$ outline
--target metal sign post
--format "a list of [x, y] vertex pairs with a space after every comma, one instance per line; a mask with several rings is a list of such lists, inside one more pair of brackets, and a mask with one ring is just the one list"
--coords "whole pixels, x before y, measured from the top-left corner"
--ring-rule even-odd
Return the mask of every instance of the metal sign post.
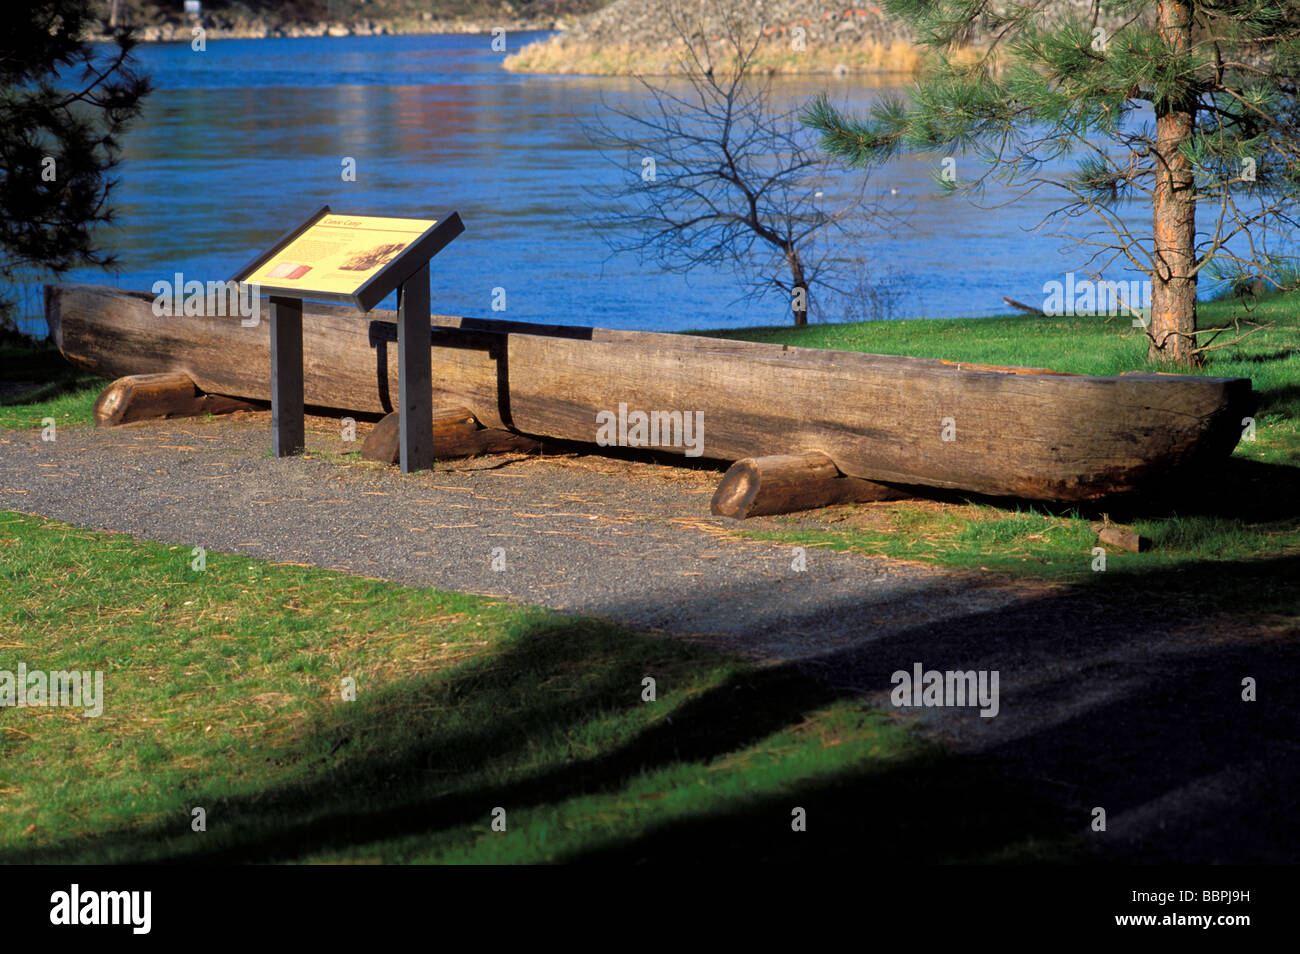
[[427, 262], [399, 286], [397, 322], [399, 377], [400, 469], [402, 473], [432, 468], [434, 460], [432, 442], [433, 421], [432, 408], [431, 328], [430, 297], [430, 270]]

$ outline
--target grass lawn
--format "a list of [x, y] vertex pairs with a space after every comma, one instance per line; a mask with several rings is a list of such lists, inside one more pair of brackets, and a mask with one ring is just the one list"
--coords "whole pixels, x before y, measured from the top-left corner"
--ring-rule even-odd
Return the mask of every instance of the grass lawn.
[[51, 343], [32, 346], [0, 342], [0, 428], [41, 428], [43, 419], [53, 416], [57, 427], [93, 424], [92, 412], [94, 401], [107, 382], [99, 377], [73, 369]]
[[[943, 755], [890, 716], [785, 669], [767, 669], [599, 622], [496, 601], [209, 552], [202, 573], [192, 569], [192, 552], [0, 511], [0, 669], [104, 671], [103, 714], [95, 719], [69, 708], [0, 708], [0, 862], [262, 861], [527, 862], [587, 859], [802, 858], [858, 853], [865, 843], [916, 861], [1070, 858], [1079, 850], [1086, 809], [1052, 805], [1012, 786], [979, 762]], [[791, 831], [793, 808], [808, 811], [808, 833]], [[190, 830], [195, 806], [206, 809], [207, 832]], [[492, 830], [492, 812], [505, 808], [506, 831]], [[656, 701], [642, 700], [646, 676], [656, 680]], [[356, 701], [342, 699], [345, 678], [355, 679]]]

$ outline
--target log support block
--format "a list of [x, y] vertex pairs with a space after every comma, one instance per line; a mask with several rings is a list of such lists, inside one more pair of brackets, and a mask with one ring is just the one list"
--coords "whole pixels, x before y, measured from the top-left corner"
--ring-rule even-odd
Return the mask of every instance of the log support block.
[[1093, 528], [1097, 533], [1099, 542], [1104, 545], [1134, 553], [1143, 552], [1150, 548], [1150, 540], [1129, 528], [1112, 524], [1094, 524]]
[[109, 427], [145, 419], [201, 416], [207, 414], [219, 414], [242, 410], [258, 410], [254, 404], [235, 398], [202, 393], [188, 375], [180, 372], [131, 375], [118, 378], [102, 391], [95, 403], [93, 412], [95, 427]]
[[[433, 412], [431, 453], [434, 459], [450, 459], [470, 457], [491, 453], [520, 452], [536, 452], [541, 446], [538, 441], [506, 430], [482, 427], [472, 413], [464, 408], [437, 409]], [[399, 463], [401, 432], [400, 413], [395, 411], [382, 418], [362, 445], [362, 458], [391, 464]]]
[[713, 514], [738, 519], [808, 510], [841, 503], [905, 499], [911, 495], [890, 486], [842, 475], [830, 458], [818, 451], [803, 454], [770, 456], [737, 460], [725, 474], [712, 499], [711, 510]]

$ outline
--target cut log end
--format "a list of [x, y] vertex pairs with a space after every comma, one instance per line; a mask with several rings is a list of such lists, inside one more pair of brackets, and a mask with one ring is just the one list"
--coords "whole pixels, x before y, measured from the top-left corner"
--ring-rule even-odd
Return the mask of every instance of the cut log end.
[[843, 476], [829, 457], [816, 451], [803, 454], [740, 459], [727, 470], [712, 499], [711, 513], [739, 519], [809, 510], [835, 504], [903, 499], [911, 495], [894, 487], [862, 479]]
[[1143, 552], [1151, 548], [1151, 541], [1129, 528], [1110, 524], [1094, 525], [1100, 543], [1114, 548], [1136, 553]]
[[[471, 411], [464, 408], [434, 409], [432, 446], [435, 459], [453, 459], [478, 456], [483, 454], [515, 452], [530, 453], [541, 450], [539, 441], [506, 430], [482, 427]], [[392, 412], [379, 421], [362, 446], [362, 459], [389, 464], [397, 464], [400, 457], [400, 413]]]
[[131, 375], [115, 379], [99, 396], [92, 411], [96, 427], [110, 427], [141, 420], [160, 418], [189, 417], [258, 409], [256, 405], [233, 397], [201, 393], [188, 375], [178, 372]]

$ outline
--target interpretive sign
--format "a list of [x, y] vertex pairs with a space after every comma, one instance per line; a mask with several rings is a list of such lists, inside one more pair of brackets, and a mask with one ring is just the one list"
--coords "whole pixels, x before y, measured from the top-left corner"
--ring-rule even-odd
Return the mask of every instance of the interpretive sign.
[[324, 205], [237, 273], [233, 280], [255, 286], [270, 296], [273, 451], [277, 457], [297, 454], [304, 448], [302, 300], [318, 300], [351, 303], [363, 312], [370, 311], [389, 294], [397, 290], [401, 471], [408, 472], [432, 466], [432, 389], [429, 260], [465, 229], [457, 213], [436, 220], [336, 213]]
[[365, 311], [371, 310], [417, 268], [424, 264], [465, 229], [456, 212], [440, 220], [340, 214], [323, 205], [305, 222], [281, 237], [271, 249], [256, 258], [237, 274], [234, 280], [258, 285], [269, 295], [350, 303]]

